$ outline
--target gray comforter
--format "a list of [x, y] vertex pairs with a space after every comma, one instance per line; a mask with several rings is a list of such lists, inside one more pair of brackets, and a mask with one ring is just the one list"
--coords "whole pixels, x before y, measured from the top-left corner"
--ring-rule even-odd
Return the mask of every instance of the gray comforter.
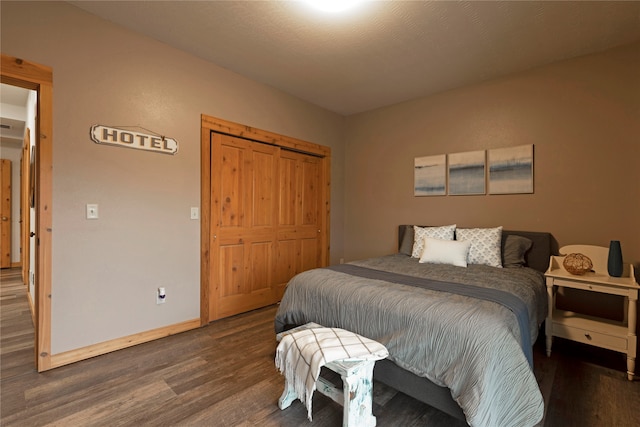
[[[497, 303], [454, 294], [354, 276], [325, 269], [316, 269], [299, 274], [290, 281], [276, 316], [276, 332], [280, 332], [286, 325], [300, 325], [311, 321], [330, 327], [338, 327], [352, 331], [380, 342], [389, 349], [389, 358], [400, 367], [450, 389], [452, 396], [464, 411], [468, 423], [473, 426], [533, 426], [543, 418], [544, 403], [534, 375], [521, 348], [520, 330], [513, 312]], [[419, 264], [417, 259], [399, 254], [352, 263], [365, 267], [448, 282], [461, 283], [507, 291], [519, 297], [528, 306], [531, 342], [535, 342], [540, 324], [546, 316], [546, 297], [543, 276], [537, 271], [526, 268], [505, 269], [476, 265], [464, 268], [445, 265]]]

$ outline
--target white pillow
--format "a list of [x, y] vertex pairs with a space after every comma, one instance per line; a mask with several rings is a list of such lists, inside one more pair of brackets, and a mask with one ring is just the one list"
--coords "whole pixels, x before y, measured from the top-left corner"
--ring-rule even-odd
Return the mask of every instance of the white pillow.
[[452, 225], [435, 227], [422, 227], [414, 226], [414, 240], [412, 252], [412, 257], [416, 258], [420, 258], [424, 250], [424, 238], [427, 237], [444, 240], [454, 240], [456, 225]]
[[471, 242], [467, 241], [444, 240], [425, 237], [424, 240], [424, 251], [418, 262], [423, 263], [450, 264], [452, 265], [463, 267], [467, 267], [467, 259]]
[[484, 228], [456, 229], [456, 240], [461, 241], [469, 241], [471, 244], [468, 257], [468, 264], [481, 264], [502, 268], [501, 251], [501, 246], [502, 226], [494, 228]]

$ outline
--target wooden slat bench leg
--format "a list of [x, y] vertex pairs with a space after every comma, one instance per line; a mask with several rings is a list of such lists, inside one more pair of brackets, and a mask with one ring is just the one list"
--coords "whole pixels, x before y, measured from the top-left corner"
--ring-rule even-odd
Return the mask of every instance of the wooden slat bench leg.
[[361, 364], [347, 376], [342, 376], [343, 384], [344, 404], [343, 427], [374, 427], [376, 424], [376, 419], [372, 412], [372, 387], [373, 389], [372, 377], [375, 361], [369, 361]]
[[294, 385], [287, 379], [285, 379], [285, 385], [284, 390], [280, 398], [279, 397], [278, 405], [281, 410], [283, 410], [289, 407], [293, 401], [297, 399], [297, 395], [295, 391]]

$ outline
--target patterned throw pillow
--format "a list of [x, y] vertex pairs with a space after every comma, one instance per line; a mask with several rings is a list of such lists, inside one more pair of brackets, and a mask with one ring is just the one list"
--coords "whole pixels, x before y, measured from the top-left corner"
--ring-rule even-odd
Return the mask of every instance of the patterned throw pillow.
[[494, 228], [482, 228], [456, 229], [456, 240], [465, 241], [470, 241], [471, 245], [469, 250], [468, 259], [468, 264], [480, 264], [498, 267], [502, 267], [501, 256], [501, 248], [502, 226]]
[[414, 241], [412, 253], [412, 257], [416, 258], [420, 258], [424, 250], [424, 238], [427, 237], [444, 240], [454, 240], [456, 225], [452, 225], [435, 227], [422, 227], [414, 226]]

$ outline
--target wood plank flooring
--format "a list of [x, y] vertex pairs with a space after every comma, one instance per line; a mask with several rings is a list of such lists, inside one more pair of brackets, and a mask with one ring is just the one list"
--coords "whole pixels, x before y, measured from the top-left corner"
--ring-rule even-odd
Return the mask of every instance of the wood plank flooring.
[[25, 286], [22, 281], [21, 268], [2, 269], [0, 275], [1, 280], [0, 295], [0, 380], [31, 372], [33, 372], [35, 364], [34, 343], [34, 327]]
[[[12, 271], [2, 270], [1, 315], [1, 333], [0, 426], [337, 426], [341, 425], [342, 407], [319, 393], [314, 394], [312, 423], [307, 420], [305, 407], [297, 400], [285, 412], [278, 409], [277, 400], [282, 391], [284, 380], [274, 367], [275, 340], [272, 321], [277, 307], [273, 306], [214, 322], [206, 327], [115, 352], [39, 374], [34, 369], [33, 346], [33, 329], [24, 287]], [[539, 340], [534, 349], [535, 372], [546, 403], [546, 417], [542, 424], [547, 427], [640, 426], [640, 381], [626, 381], [624, 356], [557, 339], [552, 357], [545, 357], [543, 340]], [[379, 426], [405, 426], [455, 427], [467, 425], [377, 382], [374, 386], [374, 410]]]

